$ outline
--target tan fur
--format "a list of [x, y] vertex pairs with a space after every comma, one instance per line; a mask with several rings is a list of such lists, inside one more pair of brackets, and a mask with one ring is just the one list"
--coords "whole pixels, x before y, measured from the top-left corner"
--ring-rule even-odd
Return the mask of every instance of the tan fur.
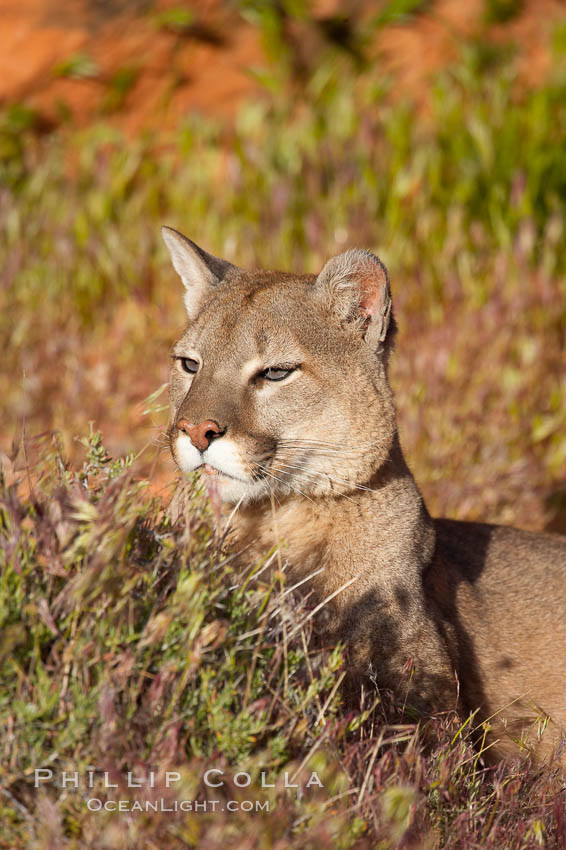
[[[394, 403], [387, 376], [387, 363], [394, 333], [388, 278], [384, 266], [370, 252], [352, 251], [330, 261], [318, 277], [261, 271], [249, 273], [210, 256], [172, 229], [163, 233], [186, 288], [185, 302], [192, 321], [174, 348], [175, 358], [188, 358], [199, 367], [194, 376], [183, 370], [183, 359], [173, 361], [170, 385], [172, 415], [169, 433], [173, 455], [185, 473], [201, 467], [215, 478], [229, 511], [237, 504], [230, 545], [246, 549], [246, 558], [257, 561], [278, 541], [292, 582], [322, 570], [302, 586], [319, 602], [340, 591], [324, 609], [324, 632], [327, 640], [346, 639], [351, 671], [394, 691], [422, 710], [478, 710], [476, 721], [491, 718], [493, 754], [515, 753], [519, 739], [545, 757], [557, 746], [566, 725], [566, 540], [557, 536], [537, 535], [497, 526], [431, 519], [404, 459], [398, 437]], [[176, 424], [180, 421], [197, 424], [209, 419], [219, 425], [206, 451], [199, 453]], [[295, 367], [280, 381], [269, 381], [264, 369]]]

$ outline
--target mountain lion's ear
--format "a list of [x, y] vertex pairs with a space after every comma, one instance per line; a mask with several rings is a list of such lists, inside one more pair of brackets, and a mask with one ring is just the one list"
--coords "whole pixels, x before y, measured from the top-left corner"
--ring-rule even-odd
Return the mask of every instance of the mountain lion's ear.
[[327, 302], [328, 306], [344, 320], [358, 322], [368, 345], [374, 350], [383, 349], [386, 338], [392, 339], [395, 331], [395, 324], [392, 314], [392, 304], [387, 270], [379, 258], [370, 252], [362, 249], [352, 249], [329, 260], [320, 273], [315, 284], [315, 289]]
[[212, 288], [219, 284], [235, 266], [206, 252], [189, 239], [174, 229], [165, 226], [161, 228], [164, 241], [169, 251], [174, 268], [181, 278], [186, 290], [184, 297], [184, 302], [189, 319], [194, 319], [198, 314], [203, 303], [210, 293]]

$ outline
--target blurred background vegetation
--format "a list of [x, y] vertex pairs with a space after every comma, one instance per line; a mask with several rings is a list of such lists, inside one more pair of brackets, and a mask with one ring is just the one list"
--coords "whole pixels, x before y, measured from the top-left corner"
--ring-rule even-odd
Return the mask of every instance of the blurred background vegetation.
[[[118, 718], [134, 716], [141, 698], [143, 676], [155, 677], [164, 664], [177, 736], [196, 710], [201, 724], [188, 747], [193, 758], [205, 758], [202, 742], [226, 725], [239, 736], [254, 687], [260, 699], [263, 671], [240, 704], [229, 704], [221, 720], [206, 716], [207, 677], [226, 660], [227, 682], [238, 692], [237, 638], [258, 600], [234, 606], [217, 587], [197, 597], [194, 573], [209, 564], [210, 520], [197, 494], [193, 524], [179, 538], [196, 546], [192, 569], [171, 554], [179, 541], [160, 513], [174, 469], [155, 444], [163, 424], [169, 348], [184, 322], [180, 287], [160, 242], [159, 225], [176, 226], [211, 252], [238, 263], [317, 272], [331, 255], [357, 245], [372, 249], [388, 264], [400, 332], [392, 369], [403, 445], [433, 513], [566, 531], [566, 12], [559, 0], [349, 0], [211, 0], [205, 3], [69, 0], [56, 9], [41, 0], [5, 7], [0, 38], [4, 67], [0, 88], [0, 347], [0, 444], [9, 494], [3, 599], [4, 659], [13, 682], [4, 704], [6, 721], [19, 727], [9, 775], [13, 779], [57, 749], [69, 758], [84, 745], [86, 761], [110, 746], [117, 765], [128, 765], [128, 752], [94, 735], [92, 724], [109, 685], [104, 664], [122, 671], [112, 687], [122, 702], [108, 714], [127, 739]], [[416, 811], [429, 846], [500, 847], [511, 798], [505, 782], [478, 789], [476, 773], [446, 791], [453, 750], [445, 763], [389, 760], [397, 796], [379, 798], [380, 834], [375, 813], [343, 832], [343, 847], [363, 834], [403, 844]], [[219, 592], [229, 626], [200, 681], [202, 704], [179, 697], [187, 681], [186, 643], [176, 626], [186, 601], [164, 592], [186, 574], [197, 623], [214, 622]], [[540, 793], [530, 815], [505, 847], [560, 846], [560, 834], [550, 831]], [[304, 694], [295, 697], [307, 724], [298, 738], [290, 724], [272, 761], [280, 767], [314, 741], [307, 675]], [[54, 847], [82, 833], [78, 846], [96, 846], [63, 801], [58, 816], [45, 800], [40, 820], [52, 827]], [[153, 755], [161, 753], [172, 725], [146, 717], [137, 733]], [[52, 446], [43, 498], [26, 475], [48, 440]], [[360, 790], [374, 744], [362, 735], [355, 758]], [[87, 674], [70, 659], [87, 656], [96, 629], [100, 646]], [[228, 759], [250, 753], [232, 739], [217, 744]], [[310, 846], [326, 846], [330, 840], [320, 819]], [[164, 642], [154, 658], [147, 656], [147, 630]], [[26, 818], [14, 802], [9, 818], [24, 835]], [[59, 494], [79, 481], [84, 505]], [[283, 833], [311, 816], [303, 809], [280, 826]], [[135, 489], [142, 478], [158, 502], [144, 502]], [[74, 587], [75, 608], [62, 604], [64, 584]], [[193, 846], [199, 840], [189, 831], [177, 846]], [[489, 806], [506, 794], [501, 818]], [[22, 788], [12, 798], [28, 812]], [[474, 804], [476, 821], [459, 817]], [[252, 648], [241, 663], [257, 666]], [[308, 663], [300, 646], [295, 663]], [[109, 578], [118, 569], [120, 591]]]
[[[563, 523], [566, 444], [564, 392], [566, 137], [566, 18], [560, 4], [489, 0], [467, 4], [395, 0], [381, 3], [235, 2], [155, 6], [151, 3], [63, 4], [59, 15], [30, 0], [26, 33], [22, 10], [3, 34], [16, 70], [7, 75], [0, 125], [2, 291], [0, 305], [2, 449], [23, 429], [30, 435], [56, 428], [74, 457], [75, 439], [93, 419], [115, 454], [141, 450], [165, 418], [145, 415], [143, 400], [167, 379], [168, 349], [183, 322], [180, 291], [160, 243], [159, 224], [176, 226], [212, 252], [242, 264], [317, 271], [329, 256], [357, 244], [377, 251], [389, 267], [400, 331], [392, 375], [399, 403], [403, 442], [433, 510], [461, 517], [484, 517], [536, 528]], [[164, 482], [172, 471], [159, 460], [154, 481]], [[36, 44], [36, 62], [23, 63]]]

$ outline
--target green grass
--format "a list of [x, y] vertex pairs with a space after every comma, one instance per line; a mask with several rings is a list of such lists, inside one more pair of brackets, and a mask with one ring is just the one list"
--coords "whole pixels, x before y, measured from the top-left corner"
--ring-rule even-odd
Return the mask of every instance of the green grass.
[[[2, 523], [3, 550], [0, 621], [3, 689], [0, 712], [15, 734], [7, 738], [1, 785], [11, 790], [3, 812], [13, 822], [14, 836], [25, 833], [31, 816], [21, 820], [20, 812], [34, 809], [33, 768], [46, 764], [70, 771], [85, 771], [90, 763], [117, 773], [135, 767], [139, 775], [174, 767], [183, 773], [178, 792], [191, 800], [202, 787], [202, 776], [207, 766], [251, 772], [256, 781], [262, 768], [276, 779], [285, 767], [292, 775], [321, 730], [336, 722], [339, 699], [332, 686], [341, 662], [340, 648], [309, 661], [305, 651], [308, 629], [298, 639], [286, 641], [285, 630], [305, 615], [282, 600], [278, 579], [271, 585], [250, 573], [242, 582], [219, 555], [205, 500], [196, 489], [190, 496], [190, 513], [174, 525], [156, 500], [149, 497], [144, 484], [131, 481], [130, 461], [112, 461], [95, 432], [86, 443], [87, 457], [80, 472], [70, 471], [56, 446], [46, 445], [31, 498], [20, 503], [14, 485], [3, 488]], [[111, 816], [88, 814], [81, 795], [65, 795], [46, 785], [45, 800], [57, 805], [48, 824], [49, 802], [39, 802], [39, 815], [31, 831], [41, 844], [44, 826], [56, 836], [97, 833], [97, 839], [79, 845], [102, 847], [113, 829]], [[164, 814], [147, 832], [144, 818], [140, 827], [145, 840], [168, 837], [172, 846], [187, 846], [181, 836], [199, 830], [200, 817], [168, 819]], [[320, 772], [328, 797], [347, 787], [347, 777], [321, 752], [304, 766]], [[282, 824], [263, 822], [266, 835], [288, 827], [294, 817], [305, 814], [316, 803], [323, 809], [321, 792], [281, 813]], [[275, 806], [286, 799], [284, 790], [270, 790], [261, 795]], [[246, 800], [250, 794], [233, 787], [225, 792]], [[211, 819], [204, 818], [205, 829], [213, 829]], [[103, 795], [99, 785], [90, 796]], [[345, 826], [344, 842], [353, 828]], [[20, 807], [9, 807], [17, 796]]]
[[[221, 534], [214, 533], [210, 510], [196, 480], [184, 486], [183, 509], [175, 519], [133, 474], [132, 458], [113, 460], [94, 431], [84, 442], [86, 456], [80, 469], [71, 469], [55, 440], [43, 437], [31, 493], [23, 498], [12, 466], [5, 465], [1, 498], [0, 671], [3, 683], [0, 710], [5, 731], [1, 773], [3, 830], [0, 847], [72, 848], [217, 846], [218, 836], [231, 847], [299, 846], [304, 847], [395, 847], [417, 838], [422, 846], [534, 848], [538, 834], [549, 848], [562, 835], [555, 778], [527, 768], [485, 770], [467, 741], [468, 731], [451, 712], [426, 723], [421, 731], [370, 690], [355, 711], [343, 707], [339, 686], [346, 671], [340, 648], [311, 648], [308, 614], [300, 603], [284, 595], [284, 574], [263, 569], [276, 553], [243, 575], [234, 573], [230, 558], [220, 554]], [[128, 771], [136, 778], [155, 774], [156, 795], [170, 810], [120, 817], [111, 812], [89, 811], [88, 800], [122, 800], [128, 806], [154, 799], [150, 790], [127, 787]], [[218, 801], [214, 811], [173, 812], [173, 800]], [[224, 786], [208, 789], [203, 778], [210, 767], [223, 772]], [[51, 769], [59, 780], [35, 786], [35, 768]], [[80, 789], [59, 787], [62, 771], [80, 776]], [[165, 789], [166, 770], [180, 775], [172, 790]], [[85, 787], [90, 767], [98, 767], [93, 789]], [[237, 773], [250, 774], [250, 787], [238, 787]], [[285, 774], [303, 790], [285, 789]], [[270, 808], [249, 812], [247, 800]], [[103, 771], [117, 787], [104, 787]], [[228, 812], [232, 800], [244, 808]], [[262, 771], [271, 787], [261, 788]]]
[[[28, 430], [59, 428], [72, 458], [72, 435], [85, 432], [91, 419], [103, 425], [107, 442], [118, 455], [147, 444], [160, 420], [140, 416], [144, 398], [167, 379], [168, 349], [184, 321], [179, 288], [160, 242], [159, 224], [176, 225], [209, 250], [242, 264], [318, 271], [329, 256], [355, 244], [372, 247], [388, 264], [401, 331], [393, 372], [406, 448], [435, 510], [538, 525], [550, 519], [541, 500], [561, 487], [566, 453], [562, 373], [564, 346], [566, 243], [564, 236], [566, 101], [561, 73], [544, 88], [522, 94], [514, 84], [512, 60], [479, 74], [476, 47], [469, 45], [461, 62], [439, 80], [429, 119], [416, 120], [410, 104], [389, 104], [379, 74], [337, 80], [343, 66], [322, 65], [308, 85], [309, 108], [281, 96], [245, 107], [230, 134], [199, 117], [192, 117], [166, 144], [143, 138], [128, 142], [105, 126], [40, 140], [6, 119], [1, 249], [5, 284], [0, 295], [0, 341], [4, 355], [1, 423], [6, 445], [24, 419]], [[474, 487], [474, 504], [459, 494]], [[431, 407], [442, 399], [442, 415]]]
[[[454, 716], [440, 716], [419, 730], [368, 691], [358, 712], [342, 705], [338, 684], [344, 669], [339, 652], [308, 648], [308, 624], [288, 641], [285, 630], [306, 615], [299, 603], [281, 602], [282, 576], [238, 578], [219, 549], [209, 506], [197, 482], [189, 483], [185, 509], [175, 523], [168, 511], [174, 468], [153, 446], [165, 419], [159, 387], [167, 380], [168, 350], [184, 321], [180, 289], [159, 240], [159, 224], [177, 226], [210, 251], [242, 264], [318, 271], [329, 256], [356, 244], [374, 249], [389, 267], [400, 334], [392, 369], [404, 448], [434, 513], [566, 530], [562, 498], [566, 460], [565, 360], [566, 80], [559, 56], [548, 84], [528, 93], [517, 86], [512, 55], [468, 43], [458, 63], [436, 81], [430, 113], [418, 118], [412, 105], [393, 99], [377, 65], [356, 76], [342, 52], [314, 64], [297, 98], [296, 81], [282, 73], [277, 92], [243, 108], [231, 129], [192, 115], [173, 136], [127, 140], [104, 125], [40, 137], [26, 105], [3, 114], [0, 148], [0, 250], [3, 284], [0, 293], [2, 499], [0, 609], [3, 825], [0, 847], [314, 847], [560, 848], [564, 841], [563, 805], [551, 773], [538, 775], [525, 764], [484, 770]], [[203, 772], [210, 766], [281, 780], [304, 763], [303, 771], [317, 770], [325, 786], [298, 796], [279, 787], [255, 795], [271, 802], [271, 812], [151, 814], [131, 818], [87, 811], [83, 796], [51, 786], [34, 791], [34, 767], [74, 770], [95, 764], [123, 778], [129, 770], [180, 770], [179, 798], [203, 798]], [[234, 782], [214, 791], [218, 799], [250, 799]]]

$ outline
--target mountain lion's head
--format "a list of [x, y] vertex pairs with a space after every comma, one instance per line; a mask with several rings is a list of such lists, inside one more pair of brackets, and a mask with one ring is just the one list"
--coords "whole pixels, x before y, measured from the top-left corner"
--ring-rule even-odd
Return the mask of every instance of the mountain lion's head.
[[249, 502], [273, 495], [278, 500], [296, 492], [310, 498], [345, 493], [366, 484], [387, 458], [395, 435], [395, 411], [386, 373], [388, 355], [394, 331], [387, 270], [376, 256], [364, 250], [351, 250], [328, 261], [318, 276], [269, 271], [245, 271], [209, 254], [172, 228], [163, 228], [164, 239], [186, 290], [184, 300], [190, 323], [173, 349], [170, 379], [171, 418], [168, 434], [173, 457], [185, 474], [197, 469], [216, 477], [221, 497], [228, 502]]

